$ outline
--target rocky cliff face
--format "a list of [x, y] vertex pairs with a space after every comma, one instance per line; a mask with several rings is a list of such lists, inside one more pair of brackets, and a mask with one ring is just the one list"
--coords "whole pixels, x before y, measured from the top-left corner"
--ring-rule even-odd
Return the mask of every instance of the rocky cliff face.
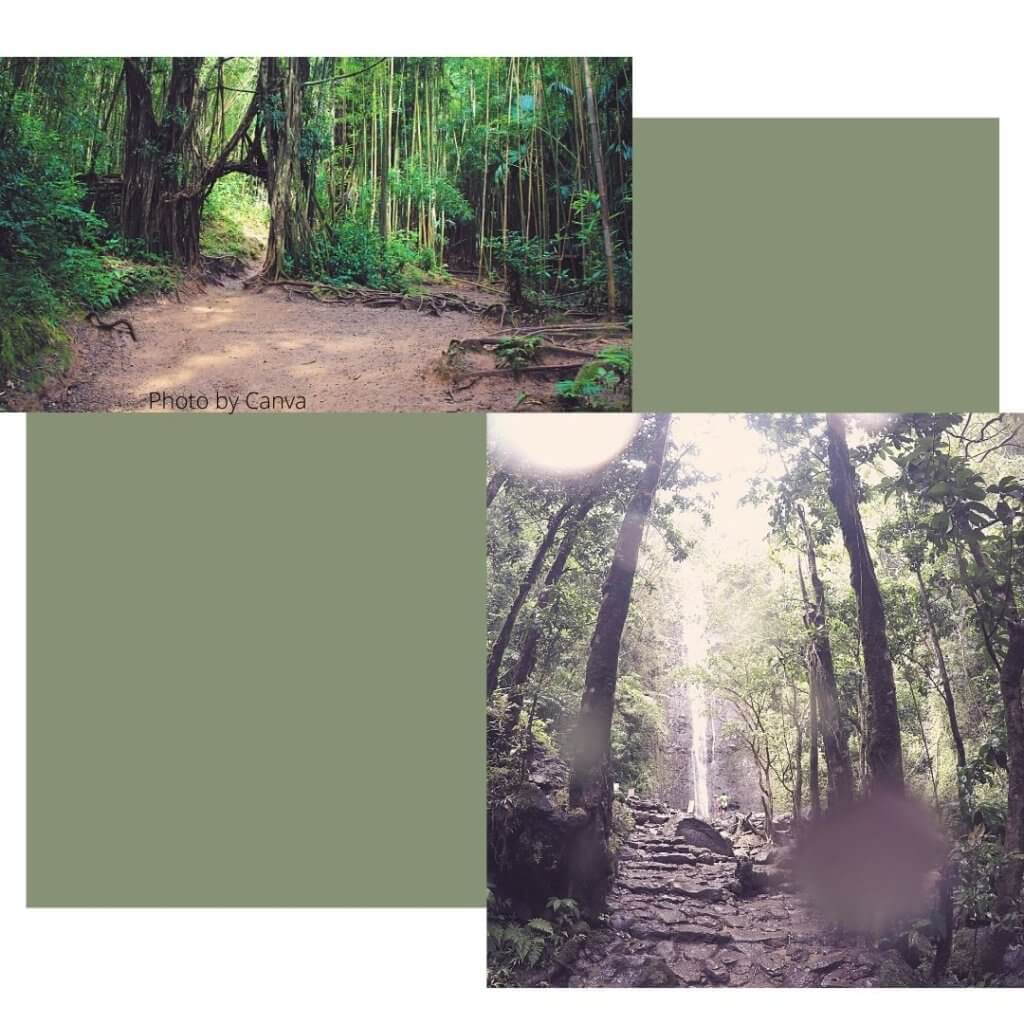
[[666, 721], [667, 738], [660, 757], [653, 796], [669, 805], [685, 809], [692, 803], [694, 812], [703, 817], [714, 816], [718, 811], [718, 799], [723, 794], [728, 797], [732, 806], [744, 812], [759, 811], [761, 807], [755, 764], [735, 730], [736, 714], [726, 701], [682, 683], [668, 694]]

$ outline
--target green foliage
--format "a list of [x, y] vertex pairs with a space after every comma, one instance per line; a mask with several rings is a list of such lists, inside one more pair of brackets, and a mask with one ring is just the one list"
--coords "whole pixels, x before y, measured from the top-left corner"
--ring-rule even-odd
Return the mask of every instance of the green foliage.
[[574, 899], [553, 896], [546, 901], [546, 916], [532, 918], [522, 923], [503, 913], [490, 889], [488, 895], [489, 919], [487, 933], [488, 984], [494, 987], [502, 987], [514, 982], [517, 973], [534, 969], [547, 962], [570, 937], [587, 931], [588, 927], [581, 919], [579, 906]]
[[488, 975], [490, 984], [499, 985], [507, 980], [516, 969], [537, 967], [548, 947], [545, 935], [527, 926], [514, 923], [492, 922], [488, 924], [487, 935]]
[[418, 272], [436, 270], [434, 251], [420, 245], [412, 232], [397, 231], [385, 239], [373, 222], [370, 192], [364, 190], [352, 216], [338, 224], [324, 227], [314, 238], [309, 250], [307, 267], [299, 268], [315, 278], [339, 286], [354, 284], [389, 290], [408, 290]]
[[536, 361], [539, 348], [544, 339], [535, 335], [525, 337], [506, 337], [499, 340], [495, 347], [498, 365], [516, 370], [531, 364]]
[[560, 381], [556, 386], [555, 393], [568, 404], [595, 410], [608, 410], [624, 406], [632, 371], [632, 350], [623, 346], [611, 346], [600, 351], [596, 359], [581, 367], [573, 381]]
[[466, 199], [446, 176], [428, 173], [418, 162], [410, 161], [400, 168], [391, 168], [389, 175], [389, 189], [393, 197], [425, 205], [435, 210], [439, 216], [453, 222], [465, 222], [473, 219], [474, 213]]
[[265, 246], [269, 224], [269, 210], [264, 186], [249, 176], [236, 173], [227, 175], [217, 181], [204, 203], [202, 212], [200, 242], [204, 253], [217, 256], [228, 255], [244, 260], [257, 259]]
[[954, 898], [954, 910], [959, 925], [976, 928], [991, 921], [995, 903], [992, 880], [1006, 861], [1006, 855], [998, 838], [987, 830], [985, 824], [978, 824], [966, 835], [958, 840], [952, 853], [952, 860], [956, 871], [957, 883]]
[[505, 274], [509, 281], [511, 298], [514, 304], [527, 304], [530, 300], [530, 294], [542, 291], [552, 275], [552, 267], [556, 254], [554, 247], [542, 239], [534, 237], [524, 237], [519, 231], [508, 231], [504, 238], [498, 237], [488, 240], [487, 244], [492, 257]]
[[659, 743], [665, 732], [665, 720], [663, 708], [657, 698], [646, 689], [639, 678], [627, 674], [619, 677], [615, 697], [615, 711], [612, 724], [611, 747], [615, 778], [623, 788], [636, 788], [641, 791], [646, 790], [651, 782], [651, 772]]
[[104, 240], [105, 222], [80, 206], [84, 192], [59, 154], [58, 140], [36, 117], [24, 112], [16, 102], [0, 123], [0, 373], [15, 374], [49, 351], [63, 358], [65, 337], [60, 322], [76, 308], [104, 310], [142, 292], [173, 287], [174, 278], [164, 263], [129, 252], [116, 240]]

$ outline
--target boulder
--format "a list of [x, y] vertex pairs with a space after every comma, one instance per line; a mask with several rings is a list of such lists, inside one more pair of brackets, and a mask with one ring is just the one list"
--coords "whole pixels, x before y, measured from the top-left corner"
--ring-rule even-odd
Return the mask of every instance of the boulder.
[[527, 772], [528, 781], [537, 787], [546, 794], [554, 791], [568, 789], [569, 765], [556, 755], [539, 747], [534, 747], [531, 752]]
[[733, 847], [731, 842], [720, 834], [713, 826], [698, 818], [686, 816], [680, 819], [675, 828], [675, 835], [682, 838], [691, 846], [707, 849], [725, 856], [733, 857]]

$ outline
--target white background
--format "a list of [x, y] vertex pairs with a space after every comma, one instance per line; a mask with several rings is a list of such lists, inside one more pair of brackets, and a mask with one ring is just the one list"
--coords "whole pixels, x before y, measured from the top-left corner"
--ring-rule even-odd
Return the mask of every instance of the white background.
[[[1004, 410], [1024, 410], [1024, 353], [1021, 348], [1022, 210], [1024, 191], [1024, 90], [1020, 71], [1022, 38], [1014, 3], [880, 2], [556, 3], [383, 3], [283, 4], [44, 3], [8, 5], [0, 31], [0, 53], [10, 56], [145, 53], [551, 54], [634, 55], [636, 116], [995, 116], [1001, 119], [1001, 403]], [[659, 1024], [713, 1014], [858, 1019], [880, 1010], [941, 1020], [1021, 1008], [1014, 992], [915, 991], [868, 992], [688, 990], [488, 992], [484, 985], [482, 910], [28, 910], [24, 908], [25, 708], [24, 415], [0, 415], [0, 1013], [6, 1021], [201, 1022], [297, 1022], [420, 1018], [506, 1021], [583, 1019], [622, 1022], [658, 1014]]]

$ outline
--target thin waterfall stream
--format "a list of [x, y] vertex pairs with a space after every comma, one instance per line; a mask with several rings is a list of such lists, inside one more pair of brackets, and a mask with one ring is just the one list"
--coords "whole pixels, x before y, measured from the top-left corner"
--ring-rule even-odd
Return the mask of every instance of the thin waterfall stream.
[[707, 697], [703, 687], [691, 682], [687, 687], [690, 710], [691, 736], [691, 764], [694, 811], [699, 818], [707, 819], [710, 815], [710, 801], [708, 777], [708, 712]]

